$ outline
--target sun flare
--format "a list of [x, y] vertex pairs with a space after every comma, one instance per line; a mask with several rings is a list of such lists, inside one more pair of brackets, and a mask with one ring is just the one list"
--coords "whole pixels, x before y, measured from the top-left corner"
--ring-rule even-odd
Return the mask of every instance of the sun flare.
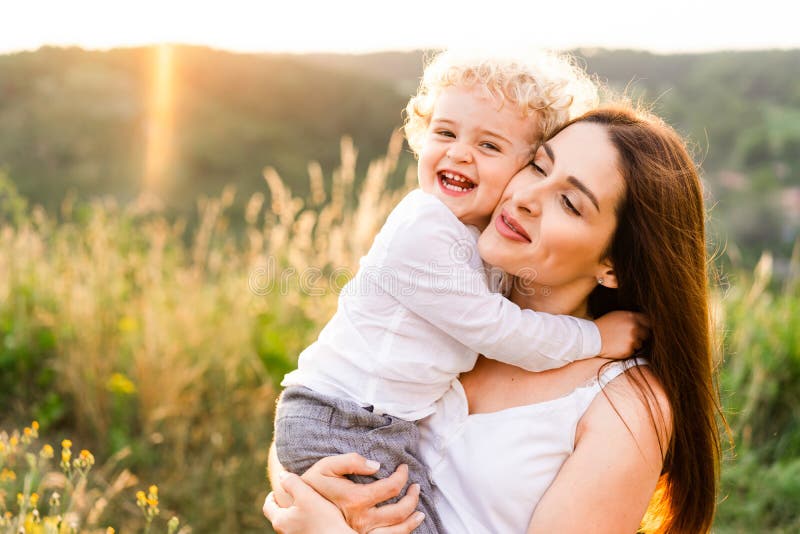
[[157, 194], [164, 189], [171, 159], [174, 123], [174, 48], [169, 45], [159, 45], [155, 50], [151, 95], [148, 104], [148, 112], [146, 122], [146, 143], [145, 162], [143, 180], [143, 192]]

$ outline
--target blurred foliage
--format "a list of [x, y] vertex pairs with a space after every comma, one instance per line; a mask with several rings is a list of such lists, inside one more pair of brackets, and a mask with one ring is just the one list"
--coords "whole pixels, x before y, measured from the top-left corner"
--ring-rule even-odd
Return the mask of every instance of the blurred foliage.
[[[395, 52], [360, 55], [311, 54], [305, 55], [237, 54], [203, 48], [180, 46], [174, 52], [174, 144], [168, 182], [160, 184], [168, 208], [187, 217], [195, 213], [194, 200], [199, 194], [212, 195], [232, 182], [241, 195], [231, 208], [231, 214], [242, 211], [244, 199], [261, 188], [261, 169], [271, 164], [300, 197], [308, 195], [308, 161], [317, 161], [327, 176], [337, 163], [337, 141], [348, 134], [362, 151], [357, 175], [363, 176], [368, 161], [380, 156], [390, 133], [401, 124], [401, 113], [421, 74], [424, 52]], [[777, 273], [782, 275], [792, 245], [800, 232], [800, 73], [800, 50], [667, 55], [631, 51], [577, 50], [575, 54], [602, 83], [649, 105], [694, 142], [697, 160], [702, 161], [712, 210], [711, 224], [721, 248], [730, 243], [733, 264], [752, 268], [764, 247], [775, 251]], [[25, 197], [54, 211], [72, 190], [80, 199], [109, 194], [123, 202], [132, 201], [139, 192], [147, 139], [152, 134], [149, 113], [157, 50], [137, 47], [103, 52], [45, 47], [40, 50], [0, 56], [0, 168], [5, 167]], [[393, 177], [389, 183], [399, 187], [403, 177]], [[409, 153], [403, 152], [402, 163], [413, 161]]]

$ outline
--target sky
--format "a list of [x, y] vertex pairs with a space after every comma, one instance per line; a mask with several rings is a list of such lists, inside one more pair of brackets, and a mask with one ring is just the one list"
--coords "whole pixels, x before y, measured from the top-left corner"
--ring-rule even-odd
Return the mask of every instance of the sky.
[[776, 48], [800, 48], [800, 31], [790, 7], [794, 0], [759, 0], [751, 3], [732, 0], [671, 0], [656, 2], [649, 0], [480, 0], [228, 0], [224, 1], [182, 0], [0, 0], [0, 53], [36, 49], [43, 45], [78, 46], [95, 49], [163, 43], [186, 43], [244, 52], [362, 52], [455, 46], [522, 45], [562, 49], [581, 47], [631, 48], [663, 53]]

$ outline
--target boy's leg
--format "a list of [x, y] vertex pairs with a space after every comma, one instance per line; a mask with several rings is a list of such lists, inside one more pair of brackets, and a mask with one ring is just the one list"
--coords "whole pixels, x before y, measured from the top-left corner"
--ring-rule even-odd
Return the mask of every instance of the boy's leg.
[[420, 496], [418, 508], [426, 515], [425, 521], [416, 529], [415, 533], [436, 534], [444, 532], [433, 504], [431, 486], [425, 466], [419, 458], [418, 451], [419, 432], [415, 423], [384, 415], [379, 415], [353, 402], [320, 394], [303, 387], [295, 386], [286, 389], [279, 400], [275, 423], [275, 441], [278, 458], [285, 469], [301, 475], [318, 460], [324, 457], [345, 453], [356, 452], [369, 459], [377, 461], [381, 464], [380, 471], [373, 476], [350, 476], [355, 482], [366, 483], [388, 476], [401, 464], [406, 463], [409, 468], [409, 481], [401, 494], [405, 494], [408, 484], [415, 483], [420, 485]]
[[[367, 483], [390, 476], [400, 464], [408, 464], [409, 474], [408, 482], [401, 495], [402, 497], [410, 484], [417, 483], [420, 487], [420, 494], [417, 509], [425, 514], [425, 520], [413, 531], [417, 534], [439, 534], [445, 532], [433, 502], [433, 490], [427, 467], [422, 461], [418, 451], [419, 431], [416, 423], [385, 415], [370, 414], [376, 419], [379, 425], [368, 433], [368, 437], [360, 442], [356, 451], [366, 458], [379, 462], [382, 466], [374, 476], [350, 476], [356, 482]], [[399, 500], [398, 497], [387, 501], [387, 504]]]
[[277, 405], [274, 428], [276, 453], [283, 468], [296, 474], [301, 475], [319, 459], [341, 453], [332, 438], [331, 419], [335, 408], [318, 394], [304, 387], [294, 386], [285, 389], [281, 395]]

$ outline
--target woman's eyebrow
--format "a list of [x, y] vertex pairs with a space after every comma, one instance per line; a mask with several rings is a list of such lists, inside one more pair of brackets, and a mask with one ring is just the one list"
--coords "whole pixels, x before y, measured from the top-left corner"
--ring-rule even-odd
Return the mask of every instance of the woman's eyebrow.
[[[567, 182], [574, 186], [586, 195], [590, 200], [599, 213], [600, 210], [597, 198], [591, 190], [580, 180], [573, 176], [567, 176]], [[555, 156], [554, 152], [549, 144], [545, 142], [541, 145], [544, 150], [551, 161], [555, 164]]]
[[546, 142], [541, 145], [551, 162], [555, 163], [555, 156], [553, 151], [549, 143]]
[[600, 210], [598, 200], [591, 190], [582, 182], [573, 176], [568, 176], [567, 179], [568, 182], [577, 188], [587, 196], [596, 208], [599, 213]]

